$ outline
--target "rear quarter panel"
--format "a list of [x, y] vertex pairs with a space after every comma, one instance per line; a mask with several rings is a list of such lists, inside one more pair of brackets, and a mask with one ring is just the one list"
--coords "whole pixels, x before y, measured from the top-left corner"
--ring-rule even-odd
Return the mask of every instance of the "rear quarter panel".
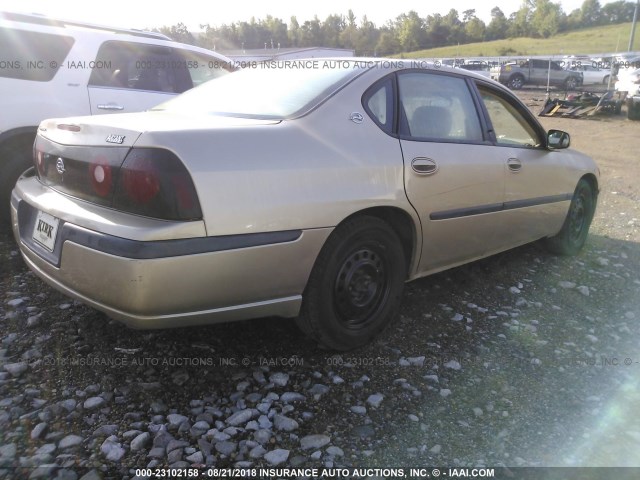
[[[135, 146], [163, 146], [175, 152], [184, 162], [192, 174], [201, 204], [208, 235], [220, 235], [328, 227], [334, 226], [353, 213], [373, 206], [395, 206], [413, 214], [404, 192], [402, 156], [398, 140], [383, 133], [364, 111], [360, 99], [365, 87], [375, 80], [360, 77], [309, 114], [300, 118], [269, 125], [214, 128], [195, 131], [149, 133], [141, 135]], [[352, 112], [360, 112], [365, 120], [359, 124], [349, 120]]]

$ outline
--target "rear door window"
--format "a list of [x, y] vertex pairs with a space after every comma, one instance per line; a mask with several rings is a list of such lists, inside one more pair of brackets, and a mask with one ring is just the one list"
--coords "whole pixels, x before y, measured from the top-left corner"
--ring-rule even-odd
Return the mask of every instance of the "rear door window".
[[90, 86], [117, 88], [157, 92], [174, 93], [181, 93], [193, 87], [194, 84], [185, 60], [171, 47], [138, 43], [134, 42], [108, 41], [100, 47], [89, 82]]
[[73, 37], [7, 28], [2, 28], [0, 32], [0, 77], [45, 82], [52, 80], [63, 63], [74, 43]]
[[422, 72], [407, 73], [403, 72], [398, 75], [398, 83], [400, 103], [400, 135], [405, 138], [457, 142], [482, 142], [483, 138], [479, 117], [471, 94], [466, 82], [463, 78], [446, 75]]

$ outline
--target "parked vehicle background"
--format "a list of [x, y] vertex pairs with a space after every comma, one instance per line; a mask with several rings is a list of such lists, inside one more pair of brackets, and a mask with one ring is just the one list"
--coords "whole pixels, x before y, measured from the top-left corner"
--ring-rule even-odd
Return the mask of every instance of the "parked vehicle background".
[[615, 90], [626, 98], [628, 118], [632, 120], [640, 120], [640, 68], [633, 70], [629, 69], [620, 71], [618, 75], [618, 80], [615, 85]]
[[491, 78], [491, 71], [490, 67], [488, 63], [483, 61], [470, 61], [458, 66], [466, 70], [472, 71], [488, 78]]
[[9, 219], [9, 203], [10, 193], [16, 180], [31, 164], [33, 143], [37, 126], [44, 118], [142, 111], [204, 82], [228, 72], [230, 63], [226, 57], [204, 49], [175, 42], [162, 34], [57, 20], [42, 16], [0, 12], [0, 109], [3, 113], [0, 117], [0, 224]]
[[519, 62], [511, 62], [493, 67], [491, 70], [491, 78], [504, 84], [513, 90], [517, 90], [521, 88], [525, 85], [546, 85], [548, 84], [571, 91], [582, 84], [582, 73], [563, 69], [560, 63], [544, 59], [529, 59]]
[[610, 70], [602, 69], [592, 65], [589, 63], [571, 66], [568, 71], [579, 72], [583, 75], [583, 80], [582, 84], [585, 85], [602, 84], [607, 85], [611, 76]]
[[618, 75], [618, 79], [615, 85], [616, 91], [626, 94], [628, 96], [640, 95], [640, 68], [633, 70], [621, 70]]

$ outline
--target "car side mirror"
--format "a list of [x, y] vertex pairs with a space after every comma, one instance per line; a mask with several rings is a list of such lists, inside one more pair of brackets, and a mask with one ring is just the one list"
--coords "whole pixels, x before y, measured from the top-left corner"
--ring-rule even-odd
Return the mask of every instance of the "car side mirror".
[[570, 135], [566, 132], [559, 130], [549, 130], [547, 137], [547, 144], [548, 148], [555, 149], [567, 149], [570, 145]]

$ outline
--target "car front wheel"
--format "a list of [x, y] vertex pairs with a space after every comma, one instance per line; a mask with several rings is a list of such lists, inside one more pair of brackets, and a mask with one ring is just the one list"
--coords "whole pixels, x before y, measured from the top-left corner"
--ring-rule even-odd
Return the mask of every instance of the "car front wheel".
[[586, 179], [581, 179], [578, 184], [575, 191], [570, 205], [568, 214], [560, 231], [557, 235], [546, 239], [546, 246], [553, 253], [564, 255], [575, 255], [581, 250], [585, 243], [593, 216], [595, 211], [596, 197], [591, 185]]
[[350, 350], [368, 343], [385, 328], [393, 317], [401, 296], [406, 275], [406, 261], [400, 239], [387, 223], [375, 217], [361, 216], [347, 221], [336, 228], [323, 247], [316, 261], [304, 294], [301, 314], [296, 321], [302, 331], [325, 347], [336, 350]]

